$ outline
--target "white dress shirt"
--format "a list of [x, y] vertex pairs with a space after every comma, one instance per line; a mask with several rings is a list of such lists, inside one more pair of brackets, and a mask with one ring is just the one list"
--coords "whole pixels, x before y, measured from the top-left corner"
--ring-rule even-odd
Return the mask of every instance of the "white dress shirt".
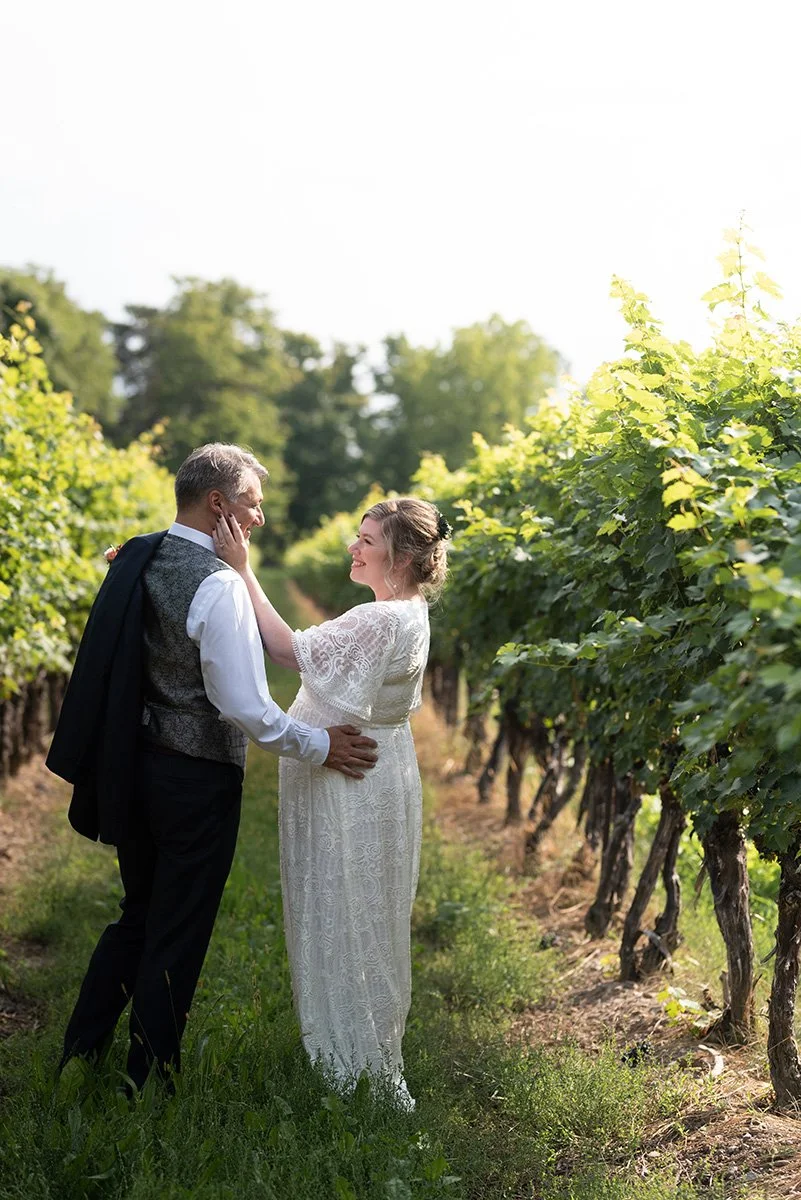
[[[321, 766], [329, 754], [330, 740], [326, 730], [312, 727], [287, 715], [271, 697], [266, 676], [263, 649], [257, 623], [245, 582], [237, 572], [230, 568], [210, 575], [200, 584], [189, 608], [186, 626], [187, 635], [199, 649], [202, 674], [207, 697], [223, 719], [235, 726], [265, 750]], [[172, 523], [168, 535], [182, 537], [216, 554], [211, 536], [178, 523]]]

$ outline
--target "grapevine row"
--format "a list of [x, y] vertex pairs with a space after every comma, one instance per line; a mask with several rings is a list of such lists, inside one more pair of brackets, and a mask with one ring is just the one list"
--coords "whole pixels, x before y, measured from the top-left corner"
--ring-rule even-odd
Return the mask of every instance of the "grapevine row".
[[108, 446], [94, 420], [73, 410], [70, 395], [53, 391], [35, 334], [35, 322], [22, 303], [9, 339], [0, 339], [0, 782], [11, 774], [37, 749], [57, 714], [74, 651], [106, 565], [102, 554], [106, 547], [169, 520], [171, 488], [168, 474], [155, 463], [152, 445], [144, 438], [123, 451]]
[[[520, 786], [527, 757], [533, 754], [542, 772], [527, 849], [531, 858], [555, 814], [582, 788], [579, 810], [587, 847], [602, 857], [598, 890], [584, 922], [591, 936], [603, 935], [629, 895], [635, 820], [645, 794], [661, 797], [661, 819], [625, 917], [620, 954], [621, 976], [628, 980], [668, 966], [680, 938], [680, 885], [675, 863], [682, 830], [688, 821], [704, 845], [705, 866], [728, 959], [728, 1003], [715, 1032], [731, 1042], [753, 1038], [755, 977], [745, 839], [782, 868], [767, 1048], [778, 1103], [801, 1101], [801, 1067], [793, 1029], [801, 916], [801, 330], [772, 322], [763, 305], [776, 286], [752, 263], [757, 252], [733, 232], [722, 258], [723, 280], [705, 297], [718, 320], [713, 344], [702, 352], [666, 337], [643, 297], [620, 280], [614, 285], [627, 326], [624, 355], [598, 369], [586, 388], [549, 400], [528, 424], [494, 447], [477, 438], [473, 458], [463, 471], [450, 474], [438, 458], [422, 463], [417, 489], [459, 517], [449, 590], [436, 620], [431, 690], [453, 718], [458, 674], [467, 682], [472, 765], [484, 764], [478, 794], [485, 799], [505, 750], [509, 821], [522, 819]], [[665, 905], [652, 929], [644, 928], [644, 915], [661, 876]], [[500, 717], [490, 750], [485, 716], [493, 704]], [[314, 553], [314, 541], [294, 550], [298, 562]]]

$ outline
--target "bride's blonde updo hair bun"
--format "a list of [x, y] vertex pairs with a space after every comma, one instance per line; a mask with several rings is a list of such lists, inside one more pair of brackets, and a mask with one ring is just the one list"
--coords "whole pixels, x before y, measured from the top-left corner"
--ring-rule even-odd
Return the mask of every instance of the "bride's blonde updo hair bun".
[[390, 575], [396, 562], [408, 561], [405, 571], [408, 579], [430, 600], [436, 598], [444, 584], [447, 571], [447, 543], [452, 531], [448, 523], [433, 504], [413, 497], [401, 497], [384, 500], [372, 506], [364, 515], [380, 523], [388, 551]]

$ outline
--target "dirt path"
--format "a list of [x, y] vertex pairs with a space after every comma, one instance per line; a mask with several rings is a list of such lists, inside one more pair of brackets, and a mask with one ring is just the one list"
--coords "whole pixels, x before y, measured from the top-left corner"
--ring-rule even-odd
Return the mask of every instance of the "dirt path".
[[801, 1197], [801, 1120], [771, 1112], [772, 1093], [766, 1067], [763, 1039], [755, 1048], [741, 1049], [711, 1045], [670, 1023], [657, 996], [667, 981], [662, 977], [642, 983], [623, 983], [616, 979], [619, 921], [610, 938], [592, 942], [584, 932], [583, 917], [595, 894], [596, 865], [583, 854], [570, 814], [564, 814], [543, 842], [538, 873], [532, 879], [522, 876], [525, 826], [505, 827], [501, 783], [490, 805], [478, 805], [475, 780], [459, 773], [466, 748], [428, 706], [415, 722], [415, 740], [423, 775], [437, 788], [438, 800], [435, 819], [447, 840], [480, 850], [519, 884], [516, 918], [538, 943], [543, 934], [556, 941], [566, 965], [560, 991], [545, 1002], [517, 1016], [512, 1036], [540, 1045], [556, 1045], [567, 1039], [591, 1052], [613, 1040], [622, 1051], [647, 1040], [655, 1061], [679, 1066], [706, 1081], [703, 1103], [683, 1114], [681, 1129], [673, 1121], [653, 1128], [641, 1153], [624, 1170], [645, 1179], [655, 1162], [675, 1161], [678, 1179], [702, 1186], [722, 1176], [730, 1182], [732, 1198], [739, 1193], [771, 1200]]
[[[53, 821], [66, 814], [69, 792], [68, 786], [47, 771], [42, 756], [36, 756], [4, 788], [0, 798], [0, 913], [5, 913], [15, 886], [24, 878], [30, 878], [46, 855]], [[42, 1015], [38, 1006], [28, 998], [15, 982], [20, 969], [40, 965], [47, 949], [37, 942], [12, 936], [0, 930], [0, 1038], [21, 1030], [35, 1028], [39, 1025]]]

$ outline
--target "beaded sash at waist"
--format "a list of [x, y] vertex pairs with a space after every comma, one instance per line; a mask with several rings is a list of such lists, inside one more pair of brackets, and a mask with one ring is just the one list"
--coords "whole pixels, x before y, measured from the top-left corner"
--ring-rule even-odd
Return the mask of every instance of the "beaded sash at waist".
[[383, 721], [371, 719], [370, 721], [358, 722], [362, 729], [371, 729], [369, 728], [382, 729], [402, 728], [409, 724], [409, 713], [404, 718], [399, 721]]

